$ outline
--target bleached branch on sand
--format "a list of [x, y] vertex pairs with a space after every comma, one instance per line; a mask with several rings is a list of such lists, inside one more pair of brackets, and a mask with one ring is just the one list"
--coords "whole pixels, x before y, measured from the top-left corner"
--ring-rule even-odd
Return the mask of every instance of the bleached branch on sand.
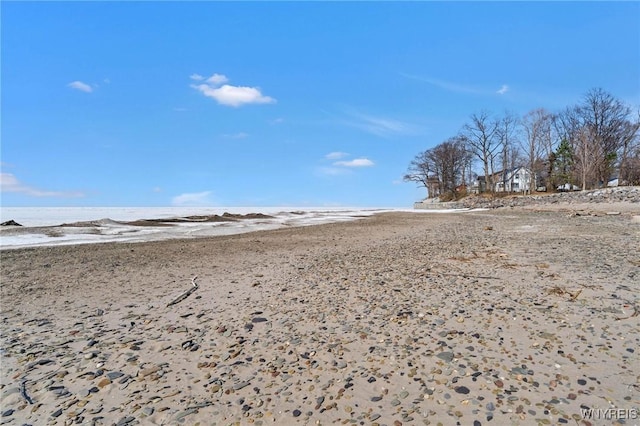
[[191, 281], [193, 286], [184, 292], [173, 300], [167, 304], [167, 307], [174, 305], [182, 301], [198, 289], [198, 285], [196, 281], [198, 277], [194, 276]]

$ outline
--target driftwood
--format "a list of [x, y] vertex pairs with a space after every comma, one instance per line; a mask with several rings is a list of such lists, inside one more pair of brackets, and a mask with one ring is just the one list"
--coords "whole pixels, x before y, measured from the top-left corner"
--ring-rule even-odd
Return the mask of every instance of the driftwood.
[[167, 307], [174, 305], [182, 301], [198, 289], [198, 284], [196, 283], [197, 277], [198, 276], [194, 276], [191, 281], [193, 286], [184, 292], [173, 300], [167, 304]]
[[27, 393], [26, 386], [26, 380], [24, 380], [21, 382], [20, 389], [20, 394], [26, 402], [27, 402], [32, 405], [35, 403]]

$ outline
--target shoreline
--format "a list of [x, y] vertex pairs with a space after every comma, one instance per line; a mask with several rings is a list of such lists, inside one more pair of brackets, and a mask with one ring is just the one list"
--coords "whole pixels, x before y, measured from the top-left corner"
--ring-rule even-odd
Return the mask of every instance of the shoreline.
[[[635, 362], [640, 341], [639, 293], [640, 257], [632, 248], [640, 236], [640, 226], [631, 214], [573, 214], [569, 211], [534, 211], [516, 208], [448, 215], [381, 213], [361, 220], [194, 239], [31, 248], [3, 250], [1, 275], [2, 361], [0, 400], [7, 424], [63, 424], [67, 421], [88, 424], [194, 424], [198, 422], [218, 424], [324, 424], [348, 422], [371, 424], [504, 423], [581, 422], [581, 407], [635, 409], [640, 405], [640, 366]], [[166, 305], [191, 287], [196, 274], [198, 289], [173, 306]], [[22, 382], [32, 403], [23, 397]]]

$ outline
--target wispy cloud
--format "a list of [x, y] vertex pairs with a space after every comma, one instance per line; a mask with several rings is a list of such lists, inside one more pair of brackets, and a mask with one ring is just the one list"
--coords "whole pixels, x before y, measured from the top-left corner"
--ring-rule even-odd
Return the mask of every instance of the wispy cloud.
[[352, 160], [346, 161], [338, 161], [332, 164], [335, 166], [348, 167], [370, 167], [375, 165], [375, 163], [370, 160], [366, 158], [357, 158]]
[[221, 135], [225, 138], [230, 139], [244, 139], [250, 136], [248, 135], [250, 134], [243, 132], [237, 132], [239, 133], [227, 134], [225, 134]]
[[358, 111], [353, 109], [345, 109], [344, 113], [346, 114], [348, 118], [339, 120], [340, 123], [348, 126], [357, 128], [371, 134], [382, 137], [390, 137], [396, 135], [401, 135], [414, 134], [419, 132], [418, 126], [402, 121], [390, 118], [370, 115]]
[[428, 76], [418, 76], [404, 73], [400, 73], [401, 76], [418, 81], [424, 82], [447, 91], [457, 93], [479, 95], [492, 95], [496, 93], [502, 95], [506, 93], [510, 90], [509, 86], [505, 84], [501, 86], [501, 88], [496, 91], [490, 90], [476, 86], [448, 81], [430, 77]]
[[210, 206], [214, 204], [211, 198], [212, 191], [202, 191], [204, 192], [192, 193], [184, 193], [179, 195], [172, 198], [171, 202], [173, 206], [192, 206], [196, 207], [203, 206]]
[[475, 94], [482, 94], [485, 92], [483, 90], [473, 86], [461, 84], [453, 82], [434, 78], [427, 76], [419, 76], [403, 73], [399, 73], [403, 77], [427, 83], [440, 88], [448, 91], [460, 93]]
[[348, 153], [342, 152], [336, 151], [338, 152], [332, 152], [326, 155], [325, 156], [326, 159], [331, 160], [338, 160], [345, 157], [349, 155]]
[[[235, 86], [227, 84], [222, 84], [229, 81], [226, 76], [219, 74], [214, 74], [201, 84], [192, 84], [191, 87], [199, 91], [205, 96], [215, 99], [219, 104], [228, 106], [237, 107], [247, 104], [266, 104], [275, 103], [276, 99], [262, 94], [260, 89], [256, 87], [239, 86]], [[190, 78], [194, 79], [193, 74]], [[197, 77], [202, 77], [196, 74]]]
[[33, 197], [48, 197], [71, 198], [80, 198], [85, 196], [85, 194], [79, 191], [52, 191], [39, 189], [22, 183], [11, 173], [0, 173], [0, 192], [7, 193], [17, 193]]
[[190, 75], [190, 79], [197, 81], [201, 81], [205, 79], [205, 77], [196, 73]]
[[90, 93], [93, 92], [93, 88], [89, 85], [81, 81], [74, 81], [70, 83], [67, 86], [73, 89], [81, 91], [86, 93]]

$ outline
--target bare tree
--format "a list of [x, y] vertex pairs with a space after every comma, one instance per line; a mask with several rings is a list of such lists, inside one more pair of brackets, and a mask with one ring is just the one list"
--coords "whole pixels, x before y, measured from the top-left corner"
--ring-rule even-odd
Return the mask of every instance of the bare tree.
[[457, 188], [465, 183], [465, 173], [470, 161], [470, 156], [463, 139], [459, 137], [453, 137], [431, 149], [421, 152], [412, 160], [404, 177], [404, 181], [413, 181], [426, 188], [428, 192], [428, 198], [433, 198], [437, 195], [444, 196], [449, 199], [458, 197]]
[[614, 173], [616, 165], [621, 173], [626, 172], [626, 160], [637, 137], [638, 128], [635, 121], [631, 119], [631, 109], [619, 100], [601, 89], [591, 89], [584, 97], [580, 104], [568, 108], [556, 117], [556, 128], [559, 132], [559, 139], [568, 141], [574, 155], [573, 162], [574, 174], [583, 189], [587, 189], [606, 184], [608, 180]]
[[530, 194], [536, 183], [536, 176], [538, 176], [544, 167], [545, 149], [549, 144], [548, 138], [551, 133], [552, 115], [542, 108], [529, 111], [523, 118], [521, 122], [523, 133], [522, 147], [525, 154], [529, 176], [529, 182], [528, 189]]
[[[505, 112], [504, 116], [499, 121], [496, 133], [500, 145], [501, 157], [501, 164], [503, 171], [506, 171], [514, 168], [519, 154], [517, 139], [517, 128], [519, 121], [518, 117], [514, 114], [510, 112]], [[503, 173], [503, 185], [504, 191], [507, 191], [507, 173]], [[510, 187], [508, 191], [512, 190]]]
[[486, 189], [490, 188], [493, 192], [493, 183], [490, 177], [493, 173], [493, 165], [496, 154], [500, 146], [497, 136], [498, 125], [498, 121], [490, 117], [488, 112], [482, 111], [483, 112], [471, 115], [471, 122], [464, 125], [460, 136], [465, 140], [469, 150], [481, 161], [484, 173]]
[[588, 128], [588, 133], [580, 132], [581, 136], [588, 134], [593, 140], [591, 145], [597, 148], [591, 160], [596, 163], [588, 168], [595, 170], [596, 178], [592, 185], [605, 184], [611, 176], [618, 158], [622, 153], [629, 128], [625, 125], [630, 122], [631, 109], [623, 103], [602, 89], [596, 88], [587, 92], [581, 104], [577, 106], [577, 113], [583, 126]]
[[428, 151], [428, 156], [435, 169], [441, 185], [441, 194], [446, 195], [447, 198], [458, 198], [458, 193], [457, 188], [464, 184], [465, 169], [468, 161], [468, 152], [463, 139], [459, 137], [453, 137], [440, 144]]
[[622, 146], [619, 167], [619, 183], [622, 184], [633, 185], [637, 183], [630, 183], [636, 180], [635, 176], [640, 175], [640, 170], [636, 170], [639, 166], [635, 159], [639, 158], [637, 153], [640, 153], [640, 112], [639, 110], [635, 121], [626, 121], [622, 130]]
[[430, 183], [430, 178], [432, 178], [435, 172], [433, 164], [431, 163], [428, 155], [428, 151], [423, 151], [416, 155], [410, 163], [406, 173], [403, 177], [403, 181], [410, 181], [418, 183], [418, 186], [423, 187], [427, 190], [427, 197], [432, 198], [434, 197], [433, 191], [429, 191]]
[[583, 191], [594, 186], [597, 179], [597, 175], [598, 159], [602, 157], [601, 148], [596, 142], [588, 127], [584, 126], [578, 130], [574, 138], [574, 146], [575, 170], [580, 179], [581, 185]]
[[630, 149], [625, 160], [624, 167], [623, 171], [621, 171], [621, 176], [624, 180], [627, 185], [640, 185], [640, 144], [636, 144], [632, 149]]

